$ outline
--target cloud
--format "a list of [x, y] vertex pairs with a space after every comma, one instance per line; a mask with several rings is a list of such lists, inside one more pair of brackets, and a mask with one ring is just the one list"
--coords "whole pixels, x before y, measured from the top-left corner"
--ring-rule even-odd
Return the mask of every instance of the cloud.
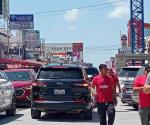
[[79, 29], [77, 27], [72, 25], [73, 26], [68, 26], [67, 29], [73, 31]]
[[120, 7], [118, 6], [114, 8], [114, 10], [108, 13], [108, 17], [113, 18], [117, 18], [124, 17], [128, 15], [129, 15], [129, 8], [125, 6]]
[[[128, 3], [127, 3], [124, 1], [120, 2], [122, 3], [114, 3], [113, 6], [114, 4], [114, 9], [110, 12], [108, 13], [108, 17], [111, 18], [119, 18], [124, 17], [129, 15], [129, 10]], [[114, 2], [117, 0], [107, 0], [107, 2]]]
[[78, 20], [80, 16], [81, 12], [77, 9], [71, 9], [73, 10], [66, 11], [66, 13], [64, 15], [64, 19], [71, 22], [74, 22]]

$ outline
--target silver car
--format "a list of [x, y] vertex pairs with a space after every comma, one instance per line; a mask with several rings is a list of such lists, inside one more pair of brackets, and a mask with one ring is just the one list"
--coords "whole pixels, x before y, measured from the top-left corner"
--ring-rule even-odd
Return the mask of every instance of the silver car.
[[0, 112], [1, 112], [5, 111], [6, 113], [6, 115], [11, 116], [16, 114], [16, 105], [15, 96], [15, 92], [12, 84], [8, 79], [5, 73], [0, 71]]
[[122, 67], [122, 68], [119, 74], [119, 81], [121, 88], [122, 92], [120, 94], [121, 101], [124, 103], [128, 103], [128, 104], [132, 105], [133, 101], [131, 95], [133, 88], [133, 83], [136, 76], [141, 67], [142, 66], [125, 66], [127, 67]]
[[[132, 105], [133, 108], [138, 109], [139, 99], [139, 93], [138, 92], [134, 92], [134, 90], [131, 94], [133, 102], [134, 102]], [[143, 65], [138, 72], [136, 76], [136, 77], [140, 76], [144, 74], [145, 68]]]

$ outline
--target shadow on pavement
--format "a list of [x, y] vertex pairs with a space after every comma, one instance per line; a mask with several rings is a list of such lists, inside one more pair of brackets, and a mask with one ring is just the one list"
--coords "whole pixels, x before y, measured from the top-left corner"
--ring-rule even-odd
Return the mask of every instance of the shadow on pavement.
[[118, 112], [131, 112], [128, 110], [124, 111], [126, 110], [116, 110], [116, 114]]
[[1, 114], [0, 115], [0, 125], [3, 125], [14, 121], [23, 116], [23, 114], [17, 114], [13, 116], [7, 116], [4, 114], [5, 115]]
[[62, 122], [99, 122], [98, 116], [96, 111], [95, 113], [93, 110], [93, 119], [91, 120], [84, 120], [82, 116], [78, 113], [74, 114], [61, 113], [55, 114], [48, 113], [43, 115], [39, 121], [47, 122], [51, 121]]
[[136, 111], [137, 112], [139, 110], [132, 108], [134, 109], [126, 109], [124, 110], [131, 111]]
[[30, 108], [30, 106], [26, 105], [16, 105], [17, 108]]

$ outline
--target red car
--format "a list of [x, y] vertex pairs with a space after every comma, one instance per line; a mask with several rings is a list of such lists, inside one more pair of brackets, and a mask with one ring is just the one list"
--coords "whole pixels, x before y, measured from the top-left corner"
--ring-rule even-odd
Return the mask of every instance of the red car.
[[16, 105], [22, 106], [26, 106], [30, 107], [30, 92], [32, 83], [35, 79], [35, 71], [32, 69], [7, 69], [9, 70], [4, 70], [4, 71], [8, 77], [8, 79], [12, 82], [15, 89], [16, 101]]

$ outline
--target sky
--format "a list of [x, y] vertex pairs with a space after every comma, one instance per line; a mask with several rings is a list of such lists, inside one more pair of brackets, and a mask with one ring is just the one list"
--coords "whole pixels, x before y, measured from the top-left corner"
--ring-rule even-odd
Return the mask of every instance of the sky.
[[[130, 18], [130, 0], [10, 0], [10, 14], [34, 14], [35, 27], [34, 28], [40, 31], [41, 38], [45, 39], [46, 43], [61, 43], [84, 42], [84, 61], [92, 63], [97, 67], [101, 63], [103, 63], [116, 54], [118, 49], [121, 45], [120, 38], [120, 34], [127, 34], [127, 23]], [[145, 22], [150, 22], [150, 0], [144, 0]]]

